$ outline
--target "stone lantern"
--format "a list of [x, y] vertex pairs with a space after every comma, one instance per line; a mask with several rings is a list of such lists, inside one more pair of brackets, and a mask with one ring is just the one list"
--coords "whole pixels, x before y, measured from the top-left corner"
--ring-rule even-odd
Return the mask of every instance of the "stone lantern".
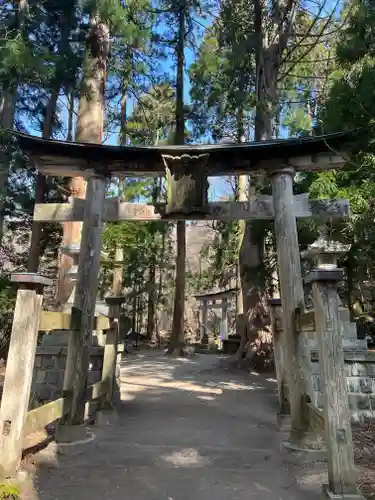
[[308, 247], [309, 248], [300, 254], [303, 259], [310, 259], [314, 262], [314, 267], [318, 269], [333, 269], [337, 268], [338, 259], [347, 253], [350, 249], [352, 245], [345, 245], [339, 242], [328, 239], [326, 235], [321, 235], [317, 240]]
[[[346, 254], [350, 249], [352, 245], [346, 245], [328, 238], [326, 234], [322, 234], [318, 239], [307, 248], [301, 255], [302, 259], [311, 259], [316, 269], [332, 270], [337, 268], [339, 258]], [[350, 321], [350, 313], [348, 308], [343, 305], [339, 297], [339, 313], [341, 321], [341, 326], [343, 338], [343, 343], [344, 351], [351, 352], [362, 352], [367, 350], [367, 340], [361, 340], [357, 339], [357, 328], [355, 323]], [[307, 307], [311, 304], [310, 289], [305, 288], [306, 302]]]

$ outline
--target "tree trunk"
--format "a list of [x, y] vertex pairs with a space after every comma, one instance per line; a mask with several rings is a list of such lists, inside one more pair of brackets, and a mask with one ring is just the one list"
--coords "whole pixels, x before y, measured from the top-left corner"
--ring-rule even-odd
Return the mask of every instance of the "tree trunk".
[[[177, 245], [176, 268], [175, 293], [173, 313], [172, 330], [168, 353], [182, 354], [182, 347], [184, 343], [184, 322], [185, 300], [185, 281], [186, 249], [186, 226], [185, 221], [177, 221]], [[179, 10], [179, 19], [178, 40], [176, 49], [177, 65], [176, 92], [176, 122], [175, 143], [178, 145], [184, 144], [185, 123], [184, 116], [184, 104], [183, 100], [184, 84], [184, 57], [185, 35], [185, 15], [186, 6], [184, 0], [180, 0], [181, 4]]]
[[[41, 254], [41, 244], [43, 223], [33, 221], [28, 261], [27, 267], [27, 271], [33, 273], [37, 273]], [[53, 128], [53, 119], [56, 112], [57, 100], [62, 82], [55, 79], [49, 100], [45, 110], [45, 115], [43, 123], [42, 136], [44, 139], [48, 139], [52, 136]], [[36, 180], [35, 195], [35, 204], [44, 202], [46, 186], [46, 177], [42, 174], [38, 172]], [[66, 39], [60, 45], [66, 47]], [[69, 43], [68, 35], [70, 31], [66, 30], [67, 32], [67, 43]]]
[[[254, 7], [254, 26], [258, 41], [256, 49], [256, 92], [255, 141], [259, 141], [272, 139], [273, 129], [273, 123], [275, 119], [277, 110], [277, 80], [279, 73], [282, 48], [287, 40], [283, 32], [292, 20], [293, 14], [293, 1], [286, 14], [286, 24], [278, 23], [278, 13], [275, 11], [273, 20], [276, 36], [272, 35], [272, 43], [268, 45], [267, 28], [267, 20], [264, 14], [267, 8], [264, 0], [255, 0]], [[252, 358], [265, 343], [271, 342], [266, 292], [265, 273], [260, 273], [263, 260], [264, 240], [255, 241], [253, 234], [253, 222], [247, 221], [241, 247], [240, 260], [241, 286], [244, 299], [245, 323], [245, 329], [247, 337], [247, 358]], [[254, 189], [249, 184], [249, 197], [255, 194]]]
[[135, 333], [137, 329], [137, 284], [136, 279], [134, 283], [133, 294], [134, 292], [132, 303], [132, 325], [133, 333]]
[[[108, 27], [94, 16], [91, 21], [91, 29], [86, 44], [86, 62], [81, 87], [81, 93], [79, 101], [76, 134], [76, 142], [101, 143], [104, 117], [104, 95], [108, 52], [109, 32]], [[67, 271], [71, 268], [73, 261], [69, 256], [61, 255], [59, 268], [58, 287], [56, 300], [57, 307], [61, 307], [69, 298], [74, 286], [66, 276]], [[82, 222], [68, 222], [63, 224], [63, 245], [70, 245], [80, 242]], [[70, 185], [71, 197], [85, 198], [86, 192], [86, 183], [83, 177], [72, 178]]]
[[113, 276], [112, 288], [112, 292], [114, 296], [122, 296], [123, 280], [123, 262], [124, 254], [122, 245], [117, 245], [115, 251], [115, 258]]
[[172, 327], [172, 333], [168, 353], [173, 353], [179, 355], [182, 353], [182, 349], [184, 342], [184, 326], [185, 292], [185, 273], [186, 251], [186, 226], [184, 221], [177, 221], [177, 246], [176, 269], [175, 292]]
[[123, 82], [122, 94], [120, 103], [121, 115], [120, 130], [119, 137], [119, 141], [120, 145], [126, 145], [127, 137], [127, 97], [126, 90], [127, 82]]
[[16, 100], [16, 89], [2, 92], [0, 107], [0, 134], [1, 132], [0, 142], [3, 147], [0, 150], [0, 246], [2, 242], [4, 229], [4, 223], [6, 204], [5, 202], [7, 191], [8, 178], [11, 155], [6, 144], [6, 138], [3, 134], [4, 129], [12, 130], [14, 123]]
[[[239, 247], [238, 252], [237, 275], [236, 280], [238, 291], [237, 290], [236, 307], [236, 334], [240, 336], [240, 344], [236, 355], [238, 360], [241, 359], [243, 354], [246, 343], [246, 327], [245, 318], [243, 289], [241, 277], [241, 253], [242, 243], [244, 238], [246, 225], [245, 221], [242, 220], [238, 222], [239, 226]], [[247, 201], [247, 195], [246, 191], [247, 183], [247, 176], [242, 175], [238, 177], [237, 187], [238, 185], [237, 194], [238, 201]]]
[[74, 141], [73, 140], [73, 132], [74, 114], [75, 100], [73, 91], [70, 91], [67, 96], [69, 104], [68, 113], [68, 119], [67, 136], [66, 140], [70, 142]]
[[[2, 92], [0, 100], [0, 146], [4, 146], [0, 148], [0, 246], [3, 238], [5, 211], [6, 207], [5, 200], [7, 192], [8, 177], [11, 158], [9, 150], [6, 146], [2, 131], [5, 129], [12, 130], [14, 126], [15, 112], [16, 108], [17, 86], [17, 82], [10, 82], [9, 87]], [[14, 7], [16, 14], [16, 20], [15, 24], [17, 32], [16, 37], [22, 35], [25, 13], [27, 12], [28, 4], [27, 0], [18, 0], [18, 2], [14, 2]]]
[[153, 257], [152, 260], [149, 271], [148, 299], [147, 304], [147, 336], [148, 340], [152, 339], [155, 327], [155, 303], [156, 295], [155, 291], [156, 281], [156, 266]]

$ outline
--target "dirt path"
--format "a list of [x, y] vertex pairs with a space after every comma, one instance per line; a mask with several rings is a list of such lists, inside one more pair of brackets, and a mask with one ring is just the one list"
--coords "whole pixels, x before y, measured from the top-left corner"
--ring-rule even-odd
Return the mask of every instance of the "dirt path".
[[39, 455], [40, 466], [37, 480], [38, 500], [116, 500], [121, 499], [142, 500], [315, 500], [320, 496], [307, 490], [303, 491], [285, 465], [280, 450], [280, 436], [276, 428], [276, 409], [275, 382], [256, 375], [234, 374], [224, 370], [218, 357], [207, 355], [197, 355], [187, 359], [168, 359], [159, 353], [127, 357], [123, 364], [121, 378], [121, 403], [118, 410], [118, 423], [110, 427], [95, 429], [96, 439], [91, 443], [77, 449], [76, 455], [57, 455], [55, 463], [51, 463], [49, 453]]

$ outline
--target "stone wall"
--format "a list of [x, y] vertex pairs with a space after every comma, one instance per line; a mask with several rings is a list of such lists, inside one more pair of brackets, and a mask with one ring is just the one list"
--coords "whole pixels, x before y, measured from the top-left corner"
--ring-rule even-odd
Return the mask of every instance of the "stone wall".
[[[37, 347], [32, 388], [32, 399], [37, 403], [44, 403], [58, 399], [62, 396], [64, 376], [67, 352], [68, 336], [69, 332], [65, 331], [54, 331], [52, 334], [44, 335], [41, 345]], [[101, 376], [103, 364], [104, 350], [103, 345], [99, 345], [95, 337], [95, 343], [90, 350], [90, 361], [88, 379], [88, 385], [91, 385], [101, 380]]]
[[[351, 322], [346, 308], [339, 307], [343, 340], [344, 358], [350, 411], [353, 423], [367, 419], [375, 419], [375, 352], [368, 352], [366, 341], [357, 339], [356, 324]], [[320, 370], [315, 330], [313, 322], [300, 326], [299, 334], [299, 345], [303, 345], [310, 352], [310, 359], [306, 360], [304, 368], [305, 374], [310, 383], [307, 384], [311, 403], [321, 410], [323, 406], [322, 384]], [[287, 407], [288, 392], [287, 381], [287, 374], [288, 368], [285, 361], [285, 343], [282, 325], [282, 311], [280, 299], [270, 301], [272, 315], [272, 322], [274, 338], [274, 350], [276, 369], [280, 395], [280, 411], [284, 412]]]
[[[357, 422], [366, 419], [375, 419], [375, 352], [355, 353], [344, 353], [346, 377], [348, 391], [349, 405], [351, 411], [352, 421]], [[312, 401], [318, 408], [323, 408], [323, 401], [320, 370], [318, 362], [316, 358], [312, 365], [312, 379], [314, 390]]]

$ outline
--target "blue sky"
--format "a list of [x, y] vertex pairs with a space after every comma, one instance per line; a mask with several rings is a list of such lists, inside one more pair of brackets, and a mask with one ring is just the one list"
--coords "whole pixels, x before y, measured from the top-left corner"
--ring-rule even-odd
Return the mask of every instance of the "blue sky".
[[[209, 195], [211, 199], [217, 199], [223, 196], [227, 196], [231, 194], [231, 190], [225, 178], [210, 178], [210, 188]], [[185, 51], [185, 70], [184, 93], [184, 99], [185, 103], [190, 103], [190, 82], [188, 74], [189, 68], [195, 59], [195, 54], [189, 47]], [[62, 95], [59, 100], [61, 112], [61, 119], [63, 123], [67, 123], [68, 117], [68, 107], [66, 98]], [[118, 130], [113, 130], [112, 132], [105, 141], [106, 144], [113, 145], [118, 145]], [[163, 71], [172, 74], [174, 61], [172, 56], [167, 59], [168, 60], [163, 62]], [[32, 123], [28, 122], [27, 126], [29, 133], [33, 135], [40, 136], [41, 132], [34, 127]], [[128, 111], [129, 115], [131, 113], [132, 101], [130, 100], [130, 105]], [[62, 137], [57, 137], [60, 139], [64, 139], [63, 135]]]
[[[184, 97], [185, 103], [190, 103], [190, 81], [188, 75], [189, 68], [195, 59], [195, 54], [191, 48], [186, 48], [185, 53], [185, 78]], [[230, 190], [224, 178], [217, 178], [215, 179], [210, 179], [211, 191], [211, 195], [216, 198], [230, 194]], [[169, 58], [163, 62], [162, 70], [171, 74], [174, 72], [174, 59], [172, 53], [171, 53]], [[105, 142], [108, 144], [118, 145], [118, 131], [114, 129]], [[63, 112], [62, 120], [66, 123], [67, 121], [67, 106], [66, 100], [63, 98], [61, 99]], [[336, 0], [326, 0], [326, 14], [334, 8], [336, 4]], [[318, 7], [315, 3], [311, 3], [311, 0], [306, 0], [306, 4], [310, 7], [310, 11], [316, 11]], [[36, 135], [40, 135], [41, 132], [37, 131], [30, 122], [28, 127], [30, 133]], [[210, 24], [210, 18], [205, 19], [199, 18], [199, 23], [197, 24], [207, 26]], [[197, 45], [199, 45], [203, 29], [202, 29], [200, 34], [196, 38]], [[130, 101], [130, 108], [127, 113], [131, 114], [131, 99]], [[285, 129], [281, 135], [286, 135], [287, 131]], [[161, 30], [163, 30], [163, 26], [160, 26]], [[337, 14], [339, 9], [336, 9]]]

